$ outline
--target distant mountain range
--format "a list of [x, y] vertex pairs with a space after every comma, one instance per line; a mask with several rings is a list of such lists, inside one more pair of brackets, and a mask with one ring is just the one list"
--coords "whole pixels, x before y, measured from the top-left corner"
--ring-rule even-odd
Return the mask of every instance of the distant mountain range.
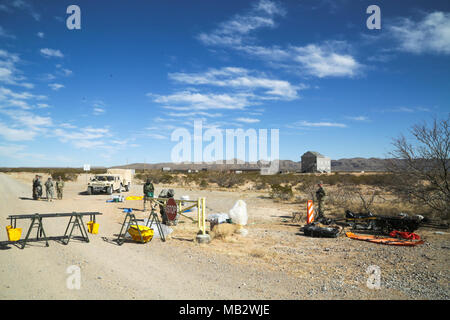
[[[214, 163], [210, 164], [196, 164], [192, 163], [190, 164], [160, 163], [154, 164], [136, 163], [111, 167], [113, 168], [144, 169], [153, 170], [165, 168], [169, 168], [172, 170], [200, 170], [205, 169], [214, 171], [229, 170], [259, 169], [259, 168], [267, 166], [259, 162], [255, 164], [244, 163], [239, 165], [235, 159], [233, 164], [218, 164]], [[347, 159], [331, 160], [331, 165], [332, 171], [386, 171], [386, 169], [389, 159], [371, 158], [351, 158]], [[280, 170], [292, 172], [301, 171], [301, 161], [296, 162], [291, 160], [280, 160]]]

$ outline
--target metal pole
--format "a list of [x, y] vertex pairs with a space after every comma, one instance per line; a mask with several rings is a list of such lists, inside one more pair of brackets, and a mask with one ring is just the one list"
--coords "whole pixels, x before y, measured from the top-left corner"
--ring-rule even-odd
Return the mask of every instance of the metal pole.
[[201, 229], [201, 211], [200, 213], [201, 207], [201, 202], [200, 198], [198, 198], [197, 203], [197, 207], [198, 223], [198, 228]]
[[206, 207], [205, 202], [205, 198], [202, 198], [202, 231], [204, 236], [206, 232], [205, 227], [206, 223], [205, 222], [205, 211]]

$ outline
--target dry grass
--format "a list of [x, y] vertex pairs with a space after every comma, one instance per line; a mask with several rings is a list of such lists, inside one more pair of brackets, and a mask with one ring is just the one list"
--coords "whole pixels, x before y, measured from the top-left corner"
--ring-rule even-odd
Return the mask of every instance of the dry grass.
[[234, 234], [238, 227], [237, 225], [233, 224], [225, 223], [221, 223], [223, 224], [218, 224], [214, 226], [210, 233], [211, 239], [226, 239], [230, 237], [230, 236]]

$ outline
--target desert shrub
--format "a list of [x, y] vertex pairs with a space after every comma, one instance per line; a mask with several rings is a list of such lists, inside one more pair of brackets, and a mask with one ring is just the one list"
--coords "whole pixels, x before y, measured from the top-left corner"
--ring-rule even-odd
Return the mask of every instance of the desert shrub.
[[208, 187], [208, 183], [207, 181], [203, 179], [202, 181], [201, 179], [200, 185], [199, 183], [200, 188], [204, 189]]
[[234, 187], [234, 186], [243, 184], [245, 181], [245, 177], [244, 179], [243, 175], [237, 174], [231, 174], [223, 172], [220, 172], [216, 173], [211, 173], [209, 176], [209, 182], [214, 183], [215, 183], [220, 187], [229, 188]]
[[285, 186], [277, 184], [273, 184], [272, 186], [271, 184], [271, 192], [270, 190], [269, 196], [274, 199], [288, 200], [292, 198], [293, 196], [292, 186], [291, 185], [287, 185]]
[[177, 180], [176, 175], [158, 170], [147, 170], [145, 171], [140, 171], [135, 173], [135, 178], [145, 182], [148, 178], [149, 179], [153, 182], [151, 183], [157, 184], [161, 183], [168, 184], [175, 182]]
[[254, 189], [259, 190], [264, 190], [268, 188], [268, 184], [264, 182], [257, 182], [254, 187]]
[[62, 180], [65, 181], [74, 181], [77, 179], [78, 175], [77, 173], [62, 171], [54, 171], [50, 173], [50, 174], [53, 180], [58, 180], [60, 176]]

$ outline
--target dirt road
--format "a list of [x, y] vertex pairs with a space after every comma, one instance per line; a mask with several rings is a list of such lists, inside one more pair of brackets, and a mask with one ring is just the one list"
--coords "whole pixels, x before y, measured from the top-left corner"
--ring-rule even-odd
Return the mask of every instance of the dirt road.
[[[201, 251], [191, 252], [186, 248], [178, 247], [169, 241], [165, 243], [155, 238], [149, 244], [126, 243], [122, 246], [118, 246], [102, 239], [102, 235], [110, 239], [120, 230], [120, 222], [123, 218], [122, 214], [118, 220], [109, 215], [117, 215], [120, 210], [110, 210], [115, 204], [106, 204], [107, 195], [82, 196], [67, 183], [63, 201], [50, 202], [28, 200], [31, 196], [31, 181], [28, 185], [0, 173], [0, 219], [2, 223], [1, 240], [7, 240], [5, 228], [8, 214], [64, 212], [100, 210], [104, 215], [99, 217], [100, 231], [98, 235], [90, 235], [90, 243], [71, 241], [67, 246], [55, 241], [50, 241], [50, 247], [45, 247], [45, 242], [34, 242], [22, 250], [13, 245], [2, 245], [0, 252], [0, 299], [178, 299], [253, 299], [286, 298], [290, 297], [286, 284], [280, 283], [276, 274], [264, 274], [250, 269], [240, 268], [218, 258], [212, 259], [202, 255]], [[63, 235], [68, 218], [53, 218], [44, 220], [44, 226], [48, 236]], [[72, 275], [66, 271], [72, 265], [80, 267], [81, 277], [81, 289], [68, 289], [66, 281]], [[18, 225], [25, 233], [30, 222], [23, 220]]]
[[[208, 212], [227, 212], [240, 197], [246, 201], [249, 214], [248, 237], [235, 236], [222, 240], [215, 240], [207, 246], [194, 243], [196, 225], [183, 217], [166, 243], [155, 238], [147, 244], [127, 243], [120, 246], [110, 242], [119, 231], [124, 217], [123, 208], [132, 207], [138, 218], [143, 218], [142, 202], [105, 203], [110, 196], [102, 194], [88, 196], [83, 194], [86, 176], [79, 177], [78, 182], [66, 183], [63, 200], [49, 202], [30, 200], [32, 174], [0, 175], [0, 299], [251, 299], [450, 299], [449, 281], [450, 238], [448, 233], [436, 235], [433, 231], [418, 230], [426, 241], [425, 245], [412, 248], [386, 246], [352, 240], [343, 236], [336, 239], [309, 238], [299, 234], [299, 224], [290, 223], [287, 219], [296, 206], [291, 204], [276, 203], [258, 193], [247, 192], [203, 190], [176, 188], [176, 195], [190, 195], [192, 200], [199, 196], [207, 197]], [[7, 238], [5, 229], [8, 214], [52, 213], [50, 212], [98, 211], [104, 214], [97, 219], [100, 225], [99, 235], [89, 235], [90, 243], [73, 240], [67, 246], [53, 240], [48, 248], [43, 241], [30, 243], [24, 250], [5, 242]], [[48, 236], [62, 236], [69, 218], [44, 219], [44, 226]], [[374, 265], [381, 269], [381, 289], [368, 288], [367, 268]], [[81, 289], [68, 289], [67, 282], [71, 266], [80, 267]], [[142, 185], [133, 185], [129, 195], [142, 194]], [[19, 221], [17, 226], [23, 228], [22, 238], [30, 221]], [[155, 186], [157, 193], [163, 186]]]

